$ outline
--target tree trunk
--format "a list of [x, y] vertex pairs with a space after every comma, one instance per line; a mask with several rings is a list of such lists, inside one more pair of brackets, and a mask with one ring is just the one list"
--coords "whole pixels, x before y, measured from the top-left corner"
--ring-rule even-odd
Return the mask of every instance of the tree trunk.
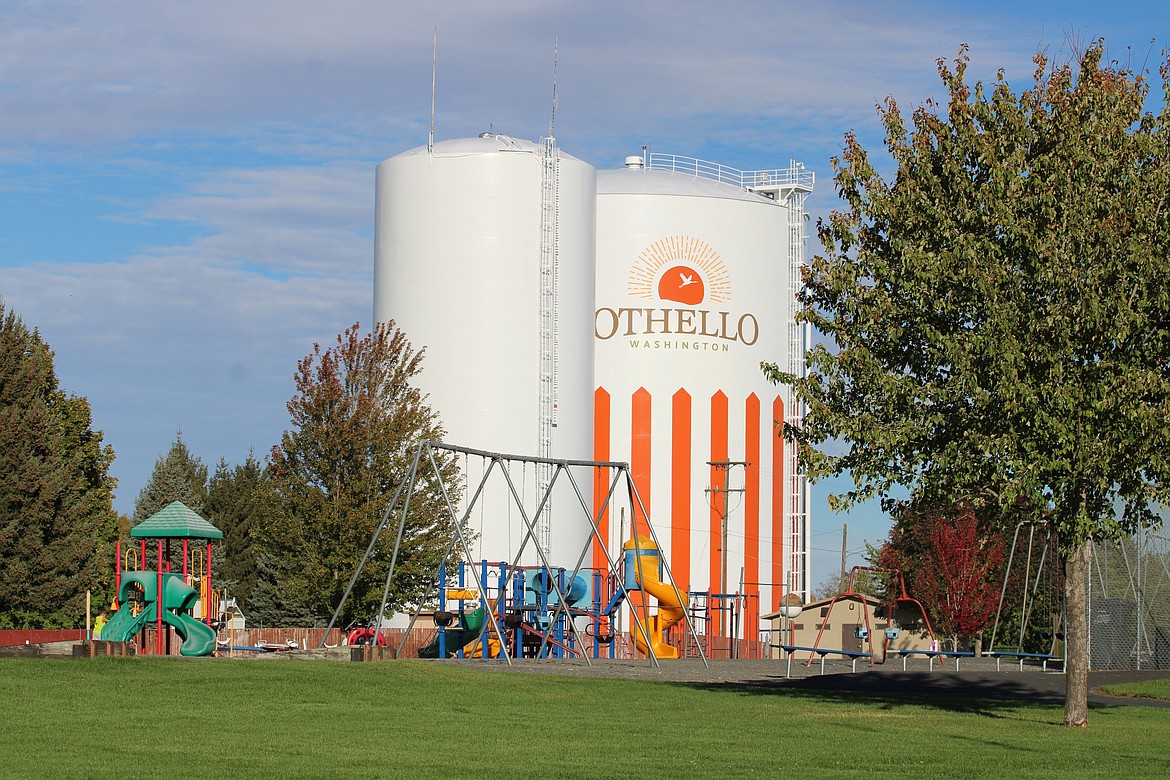
[[1080, 727], [1087, 726], [1088, 702], [1089, 649], [1088, 645], [1087, 580], [1091, 550], [1091, 542], [1087, 540], [1080, 544], [1065, 564], [1065, 614], [1066, 624], [1065, 647], [1066, 696], [1065, 707], [1065, 725]]

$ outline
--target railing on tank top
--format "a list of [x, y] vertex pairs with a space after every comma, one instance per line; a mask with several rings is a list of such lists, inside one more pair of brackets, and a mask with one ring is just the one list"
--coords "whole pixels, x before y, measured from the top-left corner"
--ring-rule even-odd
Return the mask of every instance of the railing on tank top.
[[713, 162], [685, 156], [660, 153], [650, 153], [647, 167], [651, 169], [664, 170], [691, 175], [747, 189], [755, 187], [773, 186], [788, 187], [793, 186], [811, 189], [814, 183], [814, 173], [804, 169], [803, 165], [796, 163], [785, 169], [746, 171]]

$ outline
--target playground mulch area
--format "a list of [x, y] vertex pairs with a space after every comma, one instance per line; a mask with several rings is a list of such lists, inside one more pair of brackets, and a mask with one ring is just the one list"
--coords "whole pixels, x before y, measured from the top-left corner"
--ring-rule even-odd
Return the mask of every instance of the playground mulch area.
[[[513, 659], [511, 666], [501, 660], [454, 659], [437, 663], [503, 673], [524, 673], [669, 682], [702, 686], [781, 689], [808, 691], [854, 693], [871, 696], [902, 696], [924, 698], [1013, 700], [1058, 704], [1064, 702], [1065, 678], [1061, 671], [1044, 671], [1038, 666], [1025, 665], [1022, 672], [1016, 664], [1003, 663], [999, 672], [993, 659], [963, 659], [959, 673], [949, 664], [943, 666], [936, 662], [933, 671], [927, 671], [924, 659], [919, 670], [912, 661], [904, 672], [900, 662], [872, 668], [859, 664], [855, 673], [848, 662], [827, 660], [823, 676], [815, 659], [810, 668], [794, 657], [789, 678], [786, 660], [744, 660], [708, 659], [706, 667], [701, 659], [690, 659], [662, 660], [656, 668], [647, 660], [594, 659], [591, 665], [580, 659], [554, 660]], [[1089, 673], [1090, 702], [1098, 705], [1170, 707], [1170, 701], [1104, 695], [1095, 690], [1103, 686], [1168, 678], [1170, 670], [1152, 671], [1102, 671]]]

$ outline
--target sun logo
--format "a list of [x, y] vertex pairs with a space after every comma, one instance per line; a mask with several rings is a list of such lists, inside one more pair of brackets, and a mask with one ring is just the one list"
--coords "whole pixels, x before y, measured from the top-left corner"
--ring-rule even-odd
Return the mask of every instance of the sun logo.
[[631, 268], [628, 280], [628, 292], [634, 297], [672, 301], [688, 306], [696, 306], [707, 300], [717, 303], [725, 302], [730, 299], [730, 283], [726, 267], [716, 251], [704, 241], [690, 236], [671, 236], [659, 240], [643, 250]]

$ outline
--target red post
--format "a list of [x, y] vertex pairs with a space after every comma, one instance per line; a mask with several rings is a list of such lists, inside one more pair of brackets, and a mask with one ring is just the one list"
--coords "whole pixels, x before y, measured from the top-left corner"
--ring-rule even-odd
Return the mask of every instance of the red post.
[[170, 539], [168, 538], [165, 543], [165, 562], [166, 572], [170, 574], [171, 568], [171, 554]]
[[187, 539], [183, 539], [183, 555], [182, 574], [185, 581], [188, 575], [188, 565], [189, 545]]
[[218, 604], [215, 605], [217, 615], [213, 618], [211, 614], [212, 588], [212, 545], [210, 541], [207, 543], [206, 560], [206, 569], [204, 574], [206, 581], [206, 591], [207, 597], [203, 609], [205, 623], [206, 622], [210, 624], [213, 619], [218, 619]]
[[141, 542], [141, 545], [139, 563], [141, 569], [145, 570], [146, 550], [146, 541], [144, 538]]
[[163, 603], [163, 541], [159, 539], [157, 547], [157, 589], [155, 607], [156, 605], [156, 654], [163, 655], [162, 615]]
[[120, 539], [117, 539], [115, 543], [115, 602], [117, 599], [120, 591], [121, 573], [121, 544]]

